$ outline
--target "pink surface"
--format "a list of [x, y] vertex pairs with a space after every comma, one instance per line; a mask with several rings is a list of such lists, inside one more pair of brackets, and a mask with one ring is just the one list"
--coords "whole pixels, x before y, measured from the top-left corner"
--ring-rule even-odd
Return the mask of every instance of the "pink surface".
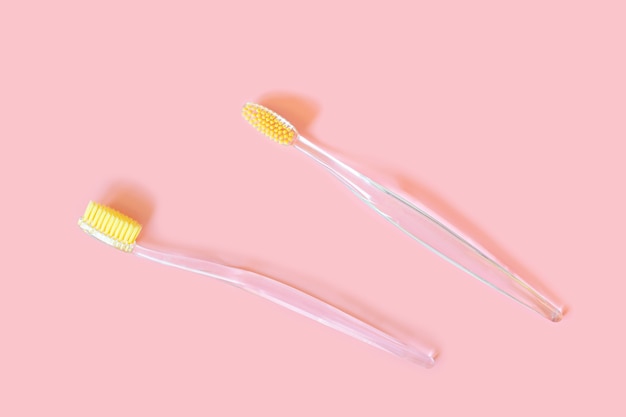
[[[0, 271], [0, 416], [397, 415], [464, 415], [475, 409], [483, 415], [625, 415], [623, 381], [626, 370], [622, 299], [626, 288], [624, 258], [625, 43], [623, 1], [430, 2], [319, 2], [144, 2], [14, 1], [0, 4], [0, 137], [2, 141], [2, 267]], [[298, 152], [265, 140], [240, 118], [240, 107], [247, 100], [257, 100], [281, 112], [311, 139], [336, 151], [375, 177], [398, 186], [430, 204], [566, 307], [565, 319], [556, 325], [506, 298], [432, 255], [374, 214], [329, 175]], [[85, 236], [75, 224], [90, 199], [113, 205], [144, 223], [143, 244], [173, 247], [193, 254], [219, 256], [305, 289], [389, 331], [434, 348], [440, 353], [435, 367], [427, 371], [237, 289], [120, 253]]]

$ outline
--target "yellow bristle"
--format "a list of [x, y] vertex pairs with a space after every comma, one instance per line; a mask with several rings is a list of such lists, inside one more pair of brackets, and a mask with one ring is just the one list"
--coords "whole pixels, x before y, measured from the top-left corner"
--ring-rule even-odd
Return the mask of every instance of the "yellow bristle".
[[84, 216], [79, 221], [79, 225], [87, 232], [119, 249], [127, 252], [131, 251], [142, 227], [138, 222], [127, 216], [109, 207], [91, 201], [86, 208]]
[[91, 219], [93, 215], [92, 204], [89, 204], [87, 208], [83, 217], [87, 219]]
[[289, 145], [297, 138], [298, 134], [295, 128], [287, 121], [279, 115], [272, 111], [260, 105], [253, 103], [246, 103], [242, 109], [242, 115], [245, 120], [263, 134], [267, 136], [280, 144]]

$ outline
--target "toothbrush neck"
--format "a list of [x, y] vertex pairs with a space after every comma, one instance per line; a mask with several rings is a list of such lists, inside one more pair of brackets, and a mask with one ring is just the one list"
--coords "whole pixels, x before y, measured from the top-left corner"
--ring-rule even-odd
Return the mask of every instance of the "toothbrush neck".
[[297, 149], [332, 171], [342, 171], [353, 175], [362, 176], [360, 173], [325, 150], [321, 147], [317, 145], [300, 135], [299, 135], [294, 142], [293, 146]]
[[353, 192], [362, 199], [369, 201], [372, 197], [369, 191], [373, 185], [373, 181], [347, 164], [341, 161], [319, 146], [311, 142], [302, 136], [298, 136], [294, 144], [296, 148], [314, 160], [328, 170]]

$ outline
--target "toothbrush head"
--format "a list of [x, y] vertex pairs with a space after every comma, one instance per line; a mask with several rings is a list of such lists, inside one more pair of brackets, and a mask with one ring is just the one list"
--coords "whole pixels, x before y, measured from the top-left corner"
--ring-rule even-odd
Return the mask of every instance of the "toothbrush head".
[[137, 221], [109, 207], [90, 201], [83, 216], [79, 219], [78, 224], [81, 229], [99, 240], [125, 252], [130, 252], [134, 249], [136, 239], [140, 232], [142, 227]]
[[298, 136], [298, 132], [289, 122], [279, 115], [263, 106], [249, 102], [244, 105], [242, 109], [242, 114], [243, 118], [260, 132], [277, 142], [284, 145], [291, 145]]

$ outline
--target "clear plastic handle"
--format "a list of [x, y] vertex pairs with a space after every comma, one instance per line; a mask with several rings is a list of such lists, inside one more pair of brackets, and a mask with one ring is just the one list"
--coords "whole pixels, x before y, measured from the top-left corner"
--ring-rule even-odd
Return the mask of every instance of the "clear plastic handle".
[[503, 266], [489, 253], [428, 209], [419, 204], [406, 199], [362, 174], [300, 135], [294, 143], [295, 147], [325, 167], [365, 203], [391, 223], [429, 249], [469, 274], [545, 317], [556, 322], [562, 319], [561, 310], [521, 278]]
[[434, 365], [434, 357], [398, 340], [390, 335], [336, 308], [317, 298], [266, 276], [253, 272], [223, 265], [209, 261], [173, 254], [162, 252], [136, 245], [132, 252], [136, 255], [162, 264], [179, 268], [223, 281], [269, 300], [288, 309], [296, 312], [366, 343], [423, 366], [430, 367]]

